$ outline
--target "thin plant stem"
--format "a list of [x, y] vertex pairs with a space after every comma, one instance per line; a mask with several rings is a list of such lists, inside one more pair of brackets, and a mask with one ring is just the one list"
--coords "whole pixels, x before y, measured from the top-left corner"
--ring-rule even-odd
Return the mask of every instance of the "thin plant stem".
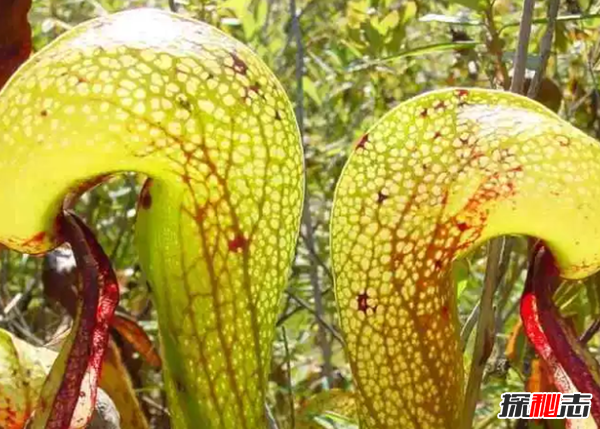
[[[332, 350], [327, 336], [327, 329], [325, 321], [325, 308], [323, 303], [319, 272], [319, 261], [313, 255], [317, 254], [315, 242], [315, 236], [310, 208], [310, 196], [305, 184], [305, 197], [302, 220], [305, 243], [311, 255], [309, 269], [309, 277], [313, 292], [313, 296], [318, 325], [317, 340], [323, 357], [323, 375], [327, 381], [328, 387], [332, 385], [333, 379]], [[296, 46], [296, 67], [295, 71], [296, 83], [296, 90], [295, 111], [301, 138], [304, 145], [304, 90], [303, 86], [304, 64], [304, 49], [298, 13], [295, 0], [290, 0], [289, 6], [292, 22], [291, 29]]]
[[494, 345], [494, 313], [493, 308], [494, 294], [500, 278], [500, 260], [506, 239], [502, 237], [490, 241], [488, 248], [488, 254], [485, 278], [480, 303], [480, 307], [473, 356], [468, 381], [460, 428], [465, 429], [471, 428], [477, 402], [479, 397], [484, 370]]
[[510, 91], [515, 93], [522, 94], [524, 85], [526, 66], [527, 62], [528, 48], [531, 31], [533, 12], [535, 4], [535, 0], [524, 0], [523, 5], [523, 11], [519, 31], [519, 35], [517, 48], [514, 61], [512, 83], [511, 81]]
[[306, 301], [292, 293], [292, 292], [288, 290], [286, 292], [291, 299], [297, 303], [301, 307], [307, 310], [314, 315], [320, 325], [325, 329], [330, 332], [331, 335], [343, 345], [344, 343], [343, 339], [339, 332], [325, 320], [322, 317], [318, 312], [309, 305]]
[[285, 351], [286, 359], [287, 380], [288, 388], [288, 395], [290, 411], [291, 428], [294, 429], [296, 425], [295, 420], [294, 395], [292, 385], [291, 364], [291, 360], [288, 343], [286, 330], [284, 326], [282, 326], [282, 333]]
[[[502, 255], [508, 238], [501, 237], [491, 240], [488, 246], [488, 255], [483, 289], [480, 301], [480, 305], [475, 342], [461, 419], [461, 429], [471, 429], [477, 403], [480, 393], [485, 367], [494, 347], [495, 325], [494, 296], [497, 286], [504, 274], [501, 270], [506, 270], [508, 264], [501, 264]], [[531, 27], [535, 0], [523, 0], [523, 12], [520, 26], [518, 43], [513, 70], [513, 77], [510, 88], [510, 92], [522, 93], [523, 88]]]
[[544, 77], [548, 61], [551, 51], [559, 5], [560, 1], [558, 0], [549, 0], [548, 7], [548, 23], [540, 45], [540, 62], [528, 90], [527, 96], [530, 98], [535, 98], [539, 90], [541, 82]]
[[485, 10], [485, 19], [486, 25], [489, 35], [489, 39], [487, 46], [490, 53], [492, 53], [495, 58], [497, 67], [502, 77], [503, 85], [504, 89], [508, 89], [508, 85], [510, 80], [509, 74], [506, 66], [504, 63], [502, 47], [502, 41], [499, 33], [496, 27], [493, 14], [493, 7], [491, 3]]

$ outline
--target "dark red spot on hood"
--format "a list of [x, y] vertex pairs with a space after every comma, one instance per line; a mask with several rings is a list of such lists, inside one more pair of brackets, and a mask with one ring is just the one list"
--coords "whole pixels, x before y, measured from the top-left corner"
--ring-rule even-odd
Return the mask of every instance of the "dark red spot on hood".
[[364, 134], [359, 140], [356, 145], [356, 149], [365, 149], [365, 146], [368, 141], [368, 134]]
[[247, 73], [248, 67], [246, 63], [234, 53], [230, 53], [233, 60], [233, 65], [232, 67], [235, 72], [244, 75], [248, 74]]
[[369, 296], [366, 290], [362, 293], [358, 294], [356, 298], [358, 306], [358, 310], [364, 313], [366, 313], [368, 309], [372, 309], [374, 313], [375, 312], [377, 308], [377, 304], [376, 306], [370, 306], [368, 302]]
[[246, 248], [248, 243], [246, 238], [241, 234], [237, 234], [233, 239], [229, 241], [228, 246], [230, 251], [235, 252], [237, 252]]
[[380, 205], [381, 204], [390, 197], [381, 191], [378, 192], [377, 201]]
[[446, 108], [446, 102], [442, 100], [441, 100], [437, 102], [434, 107], [437, 110], [442, 110]]

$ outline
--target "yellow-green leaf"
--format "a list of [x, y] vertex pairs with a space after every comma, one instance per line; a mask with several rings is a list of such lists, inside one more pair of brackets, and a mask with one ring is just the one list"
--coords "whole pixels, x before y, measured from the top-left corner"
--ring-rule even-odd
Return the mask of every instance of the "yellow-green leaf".
[[356, 385], [361, 423], [370, 428], [457, 428], [463, 397], [463, 363], [458, 341], [456, 289], [451, 283], [451, 262], [491, 237], [506, 234], [524, 234], [542, 238], [555, 256], [563, 278], [582, 278], [600, 269], [600, 144], [531, 99], [508, 93], [477, 89], [449, 89], [428, 93], [402, 103], [371, 128], [355, 145], [337, 186], [332, 217], [332, 255], [339, 312]]
[[61, 216], [63, 198], [70, 193], [78, 194], [107, 175], [131, 170], [150, 176], [140, 198], [136, 235], [141, 264], [153, 292], [159, 320], [165, 376], [173, 425], [177, 428], [218, 427], [250, 429], [265, 427], [264, 400], [276, 315], [295, 247], [303, 198], [303, 151], [293, 111], [281, 85], [260, 59], [248, 48], [206, 24], [160, 11], [138, 9], [85, 23], [60, 38], [26, 63], [0, 93], [0, 219], [0, 243], [20, 252], [43, 253], [63, 242], [55, 220]]
[[15, 337], [6, 331], [0, 329], [0, 428], [7, 429], [22, 429], [37, 404], [39, 393], [49, 370], [56, 357], [56, 353], [47, 349], [35, 347]]
[[302, 79], [303, 88], [305, 93], [318, 105], [321, 105], [322, 101], [317, 89], [314, 83], [309, 77], [305, 76]]

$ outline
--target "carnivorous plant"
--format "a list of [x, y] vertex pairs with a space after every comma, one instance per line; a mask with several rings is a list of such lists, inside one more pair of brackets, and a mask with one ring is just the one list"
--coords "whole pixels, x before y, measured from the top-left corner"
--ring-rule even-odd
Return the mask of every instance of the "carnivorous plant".
[[[148, 176], [139, 199], [136, 232], [140, 261], [158, 312], [166, 384], [172, 420], [176, 428], [263, 428], [266, 387], [275, 319], [295, 247], [303, 198], [303, 154], [293, 110], [279, 82], [251, 50], [210, 26], [168, 13], [152, 10], [134, 10], [84, 23], [39, 52], [15, 73], [0, 95], [0, 243], [19, 252], [42, 255], [83, 231], [82, 248], [91, 242], [81, 222], [64, 211], [65, 196], [75, 197], [111, 175], [134, 171]], [[112, 283], [111, 273], [99, 271], [100, 286]], [[46, 414], [61, 413], [59, 400]], [[98, 260], [105, 259], [92, 244], [91, 253]], [[62, 359], [63, 366], [78, 363]], [[90, 261], [83, 255], [77, 265]], [[100, 293], [99, 315], [104, 302]]]
[[356, 387], [361, 425], [370, 428], [458, 428], [463, 400], [463, 359], [459, 346], [456, 295], [450, 276], [451, 262], [492, 237], [507, 234], [524, 234], [542, 239], [545, 247], [537, 249], [522, 304], [522, 314], [530, 340], [552, 369], [556, 386], [563, 392], [577, 390], [594, 394], [591, 413], [599, 420], [599, 367], [560, 319], [551, 301], [552, 284], [560, 278], [579, 279], [600, 269], [600, 144], [534, 101], [514, 94], [480, 89], [448, 89], [428, 93], [402, 103], [372, 127], [354, 147], [337, 186], [331, 224], [331, 238], [336, 297]]

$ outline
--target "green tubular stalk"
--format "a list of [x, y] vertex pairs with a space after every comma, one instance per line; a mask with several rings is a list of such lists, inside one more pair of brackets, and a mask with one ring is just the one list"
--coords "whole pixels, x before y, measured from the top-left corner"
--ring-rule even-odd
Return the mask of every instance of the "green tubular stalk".
[[248, 48], [208, 25], [163, 12], [148, 10], [136, 10], [85, 23], [57, 40], [26, 63], [0, 93], [0, 242], [19, 252], [39, 254], [56, 247], [64, 240], [57, 228], [65, 196], [79, 193], [111, 174], [132, 171], [149, 176], [139, 201], [136, 235], [142, 268], [152, 289], [158, 314], [170, 410], [176, 428], [264, 428], [264, 405], [272, 339], [281, 293], [285, 286], [297, 236], [303, 196], [303, 153], [291, 105], [276, 78]]
[[582, 278], [600, 269], [600, 144], [534, 101], [513, 94], [479, 89], [448, 89], [425, 94], [401, 104], [376, 124], [355, 145], [337, 186], [332, 217], [331, 236], [336, 296], [358, 395], [359, 411], [362, 427], [417, 429], [458, 427], [463, 400], [463, 360], [459, 345], [455, 289], [449, 278], [451, 262], [491, 237], [507, 234], [524, 234], [541, 238], [553, 253], [562, 278]]

